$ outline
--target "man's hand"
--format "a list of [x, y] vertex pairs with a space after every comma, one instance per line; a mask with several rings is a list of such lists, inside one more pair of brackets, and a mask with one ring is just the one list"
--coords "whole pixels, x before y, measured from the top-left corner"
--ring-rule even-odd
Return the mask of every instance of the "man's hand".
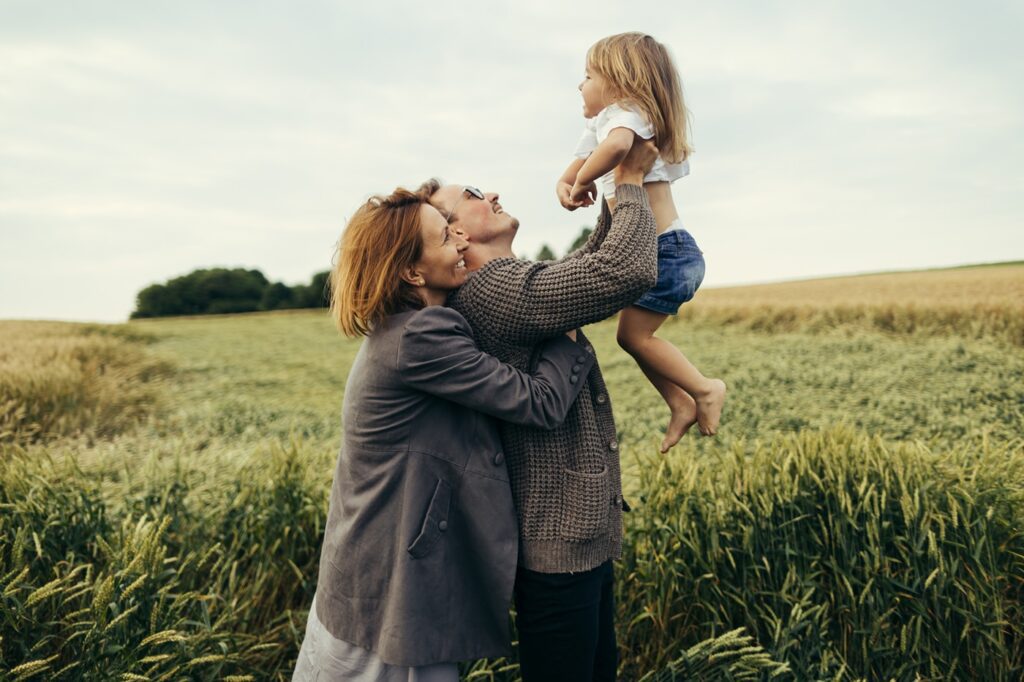
[[624, 184], [642, 185], [644, 177], [651, 168], [658, 157], [658, 149], [652, 140], [645, 140], [634, 134], [634, 142], [626, 157], [615, 169], [615, 181], [617, 185]]
[[586, 185], [574, 184], [570, 189], [568, 198], [570, 202], [580, 206], [589, 206], [595, 203], [597, 195], [597, 191], [596, 184], [592, 182]]

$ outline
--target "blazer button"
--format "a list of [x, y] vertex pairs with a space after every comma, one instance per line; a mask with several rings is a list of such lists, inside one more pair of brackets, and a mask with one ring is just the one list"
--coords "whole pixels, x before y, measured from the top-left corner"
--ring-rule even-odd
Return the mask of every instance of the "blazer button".
[[572, 373], [577, 375], [580, 371], [581, 365], [574, 365], [572, 368]]
[[503, 453], [497, 453], [494, 457], [493, 461], [496, 466], [500, 466], [504, 462], [504, 458]]
[[604, 405], [607, 401], [607, 396], [603, 393], [598, 395], [596, 399], [598, 403]]
[[570, 383], [574, 383], [573, 384], [577, 383], [578, 379], [578, 375], [574, 374], [570, 376]]
[[577, 356], [576, 358], [576, 362], [580, 364], [583, 364], [585, 361], [585, 357], [583, 356]]
[[615, 451], [618, 449], [618, 445], [617, 440], [613, 439], [609, 442], [608, 446], [611, 451]]
[[439, 530], [443, 532], [447, 530], [448, 526], [447, 520], [443, 520], [439, 522], [438, 526]]

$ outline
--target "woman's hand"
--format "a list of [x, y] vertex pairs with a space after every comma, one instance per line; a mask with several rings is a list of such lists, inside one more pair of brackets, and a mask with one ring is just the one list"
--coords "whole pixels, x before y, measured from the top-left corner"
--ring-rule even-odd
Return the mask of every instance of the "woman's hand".
[[576, 331], [574, 328], [573, 330], [567, 331], [566, 334], [571, 340], [575, 342], [577, 340], [577, 336]]

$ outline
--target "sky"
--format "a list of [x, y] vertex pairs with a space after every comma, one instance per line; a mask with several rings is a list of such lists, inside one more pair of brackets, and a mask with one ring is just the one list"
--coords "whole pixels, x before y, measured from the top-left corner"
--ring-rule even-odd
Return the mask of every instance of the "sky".
[[692, 122], [691, 174], [672, 186], [683, 221], [706, 253], [708, 287], [832, 275], [1024, 259], [1024, 2], [1010, 2], [657, 1], [637, 4], [611, 0], [562, 6], [543, 0], [497, 3], [432, 2], [134, 1], [0, 0], [0, 319], [126, 320], [141, 288], [202, 267], [258, 267], [270, 280], [296, 284], [329, 267], [346, 218], [369, 196], [432, 178], [498, 192], [504, 209], [522, 221], [514, 249], [533, 257], [544, 243], [563, 254], [583, 226], [596, 222], [597, 207], [570, 213], [559, 207], [553, 186], [572, 156], [583, 122], [579, 91], [587, 48], [603, 35], [633, 30], [647, 32], [669, 47], [679, 69]]

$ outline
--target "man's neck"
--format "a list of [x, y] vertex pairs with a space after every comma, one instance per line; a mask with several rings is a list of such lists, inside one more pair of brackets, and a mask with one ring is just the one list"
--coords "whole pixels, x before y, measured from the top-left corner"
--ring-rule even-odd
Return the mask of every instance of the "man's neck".
[[509, 245], [501, 244], [471, 244], [464, 255], [467, 267], [471, 271], [475, 271], [481, 268], [491, 261], [496, 259], [505, 258], [513, 258], [515, 257]]

